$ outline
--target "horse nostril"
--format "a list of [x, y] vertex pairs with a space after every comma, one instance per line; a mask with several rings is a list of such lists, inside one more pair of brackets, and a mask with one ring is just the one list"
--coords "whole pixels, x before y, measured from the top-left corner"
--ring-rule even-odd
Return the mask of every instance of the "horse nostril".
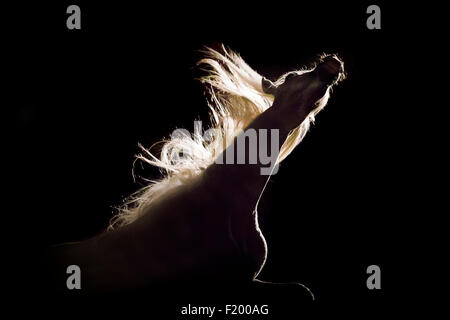
[[320, 80], [324, 82], [328, 85], [332, 84], [339, 79], [340, 74], [343, 73], [343, 64], [337, 57], [333, 56], [327, 56], [317, 67]]

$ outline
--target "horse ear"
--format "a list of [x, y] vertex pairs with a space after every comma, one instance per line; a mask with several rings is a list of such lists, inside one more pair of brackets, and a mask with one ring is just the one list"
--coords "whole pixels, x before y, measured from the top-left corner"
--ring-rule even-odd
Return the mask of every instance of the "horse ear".
[[277, 88], [273, 82], [268, 79], [267, 80], [264, 76], [262, 79], [262, 88], [264, 93], [269, 94], [275, 95]]

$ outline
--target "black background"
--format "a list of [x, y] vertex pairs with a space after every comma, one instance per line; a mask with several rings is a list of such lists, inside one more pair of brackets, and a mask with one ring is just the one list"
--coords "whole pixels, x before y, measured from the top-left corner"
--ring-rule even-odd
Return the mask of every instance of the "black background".
[[[348, 78], [335, 89], [328, 104], [300, 146], [282, 164], [278, 173], [271, 180], [259, 208], [262, 229], [269, 245], [268, 261], [259, 278], [271, 281], [299, 281], [312, 289], [320, 307], [364, 317], [378, 310], [382, 312], [399, 293], [396, 275], [405, 247], [402, 227], [406, 213], [404, 198], [397, 193], [407, 182], [407, 171], [401, 158], [405, 144], [402, 123], [406, 120], [397, 94], [399, 87], [395, 64], [409, 33], [399, 21], [400, 10], [383, 2], [377, 2], [382, 11], [382, 30], [366, 29], [366, 8], [371, 2], [340, 4], [293, 2], [254, 3], [230, 2], [175, 3], [169, 2], [147, 4], [75, 1], [81, 8], [82, 30], [67, 30], [65, 11], [70, 2], [56, 4], [30, 4], [16, 9], [19, 14], [11, 28], [14, 32], [11, 83], [20, 118], [19, 183], [26, 196], [18, 200], [24, 223], [16, 243], [32, 251], [52, 244], [85, 239], [102, 232], [113, 214], [113, 208], [140, 185], [132, 180], [131, 169], [138, 142], [148, 147], [178, 127], [193, 130], [193, 121], [200, 119], [206, 124], [208, 118], [203, 87], [194, 79], [200, 75], [195, 66], [202, 45], [216, 46], [223, 43], [241, 54], [245, 61], [261, 74], [273, 79], [290, 70], [312, 63], [320, 53], [337, 53], [344, 61]], [[372, 264], [380, 265], [382, 272], [382, 289], [369, 291], [366, 286], [366, 267]], [[147, 177], [158, 177], [158, 171], [137, 166], [138, 173]]]

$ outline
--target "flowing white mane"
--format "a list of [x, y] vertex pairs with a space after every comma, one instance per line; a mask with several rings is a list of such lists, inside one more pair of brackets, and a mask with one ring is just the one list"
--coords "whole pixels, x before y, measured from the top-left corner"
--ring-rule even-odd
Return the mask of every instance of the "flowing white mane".
[[[165, 177], [156, 181], [150, 181], [148, 185], [133, 194], [119, 210], [118, 214], [111, 220], [110, 229], [131, 223], [145, 213], [155, 200], [175, 187], [189, 183], [203, 172], [226, 148], [240, 131], [244, 129], [259, 115], [272, 106], [274, 96], [262, 92], [262, 76], [252, 69], [237, 53], [222, 47], [222, 53], [206, 47], [203, 52], [205, 57], [197, 63], [209, 74], [200, 79], [202, 83], [207, 84], [211, 98], [208, 103], [210, 108], [211, 126], [215, 134], [209, 140], [198, 134], [173, 135], [169, 140], [162, 141], [162, 146], [159, 158], [152, 154], [150, 150], [142, 147], [143, 153], [137, 156], [138, 159], [163, 170]], [[329, 93], [320, 105], [296, 128], [291, 132], [282, 146], [277, 162], [283, 161], [301, 141], [310, 127], [310, 123], [325, 104]], [[284, 83], [285, 74], [277, 80], [276, 84]], [[299, 74], [308, 70], [294, 71]]]

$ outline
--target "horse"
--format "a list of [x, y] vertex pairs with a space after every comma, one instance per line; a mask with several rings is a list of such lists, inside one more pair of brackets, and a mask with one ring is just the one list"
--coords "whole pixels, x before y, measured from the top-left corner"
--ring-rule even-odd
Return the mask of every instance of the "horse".
[[[286, 158], [303, 139], [317, 115], [327, 104], [333, 87], [345, 78], [344, 64], [336, 54], [323, 55], [309, 68], [291, 71], [272, 81], [258, 74], [235, 52], [223, 46], [217, 50], [206, 47], [202, 50], [204, 57], [197, 65], [207, 74], [199, 79], [208, 89], [211, 120], [210, 134], [178, 134], [163, 142], [159, 156], [154, 155], [151, 149], [144, 148], [138, 159], [163, 170], [163, 178], [153, 181], [128, 198], [104, 233], [87, 240], [55, 246], [50, 251], [54, 287], [65, 287], [65, 266], [75, 264], [82, 270], [83, 289], [94, 292], [104, 292], [134, 288], [190, 279], [198, 281], [244, 282], [248, 281], [263, 282], [258, 277], [266, 261], [268, 250], [266, 241], [258, 223], [258, 203], [271, 176], [276, 172], [278, 164]], [[270, 149], [275, 160], [269, 163], [250, 156]]]

